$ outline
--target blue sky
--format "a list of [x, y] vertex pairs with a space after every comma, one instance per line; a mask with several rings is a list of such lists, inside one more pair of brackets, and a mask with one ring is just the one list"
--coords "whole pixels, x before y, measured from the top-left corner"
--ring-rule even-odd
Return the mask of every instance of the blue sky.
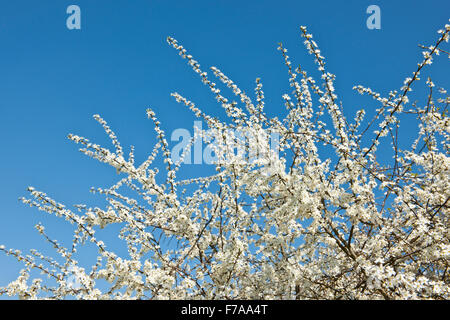
[[[299, 25], [305, 25], [314, 36], [327, 60], [328, 70], [337, 75], [336, 88], [347, 116], [352, 117], [357, 109], [370, 105], [370, 98], [358, 96], [351, 88], [359, 83], [384, 93], [401, 86], [405, 77], [410, 76], [422, 56], [417, 44], [431, 45], [437, 37], [436, 31], [449, 21], [450, 2], [443, 0], [416, 1], [412, 0], [378, 1], [374, 0], [318, 1], [215, 0], [201, 1], [124, 0], [108, 1], [17, 0], [0, 2], [0, 232], [0, 244], [26, 251], [32, 247], [47, 248], [32, 226], [42, 220], [53, 238], [70, 240], [71, 229], [64, 222], [45, 215], [18, 202], [19, 197], [26, 195], [26, 187], [31, 185], [65, 204], [96, 203], [98, 198], [89, 192], [90, 187], [105, 187], [118, 180], [114, 169], [80, 154], [77, 146], [66, 138], [68, 133], [74, 133], [109, 146], [109, 142], [101, 127], [93, 120], [92, 115], [99, 114], [111, 125], [125, 149], [132, 143], [136, 148], [137, 161], [143, 161], [155, 142], [152, 124], [145, 116], [145, 109], [152, 106], [167, 133], [176, 128], [191, 128], [195, 119], [190, 111], [175, 102], [169, 93], [177, 91], [209, 112], [220, 115], [213, 97], [187, 65], [166, 42], [166, 36], [173, 36], [188, 49], [205, 70], [210, 66], [216, 66], [229, 76], [249, 94], [253, 94], [255, 78], [260, 77], [264, 85], [267, 113], [278, 116], [282, 109], [281, 95], [290, 92], [285, 69], [276, 44], [282, 42], [295, 63], [314, 73], [313, 61], [304, 48], [299, 30]], [[0, 287], [16, 278], [20, 265], [10, 258], [0, 254]], [[434, 80], [438, 86], [448, 87], [448, 59], [441, 57], [433, 67]], [[66, 7], [76, 3], [81, 9], [81, 30], [67, 30], [66, 25]], [[381, 30], [369, 30], [366, 26], [366, 9], [371, 3], [381, 7]], [[193, 165], [188, 168], [192, 174], [201, 174], [206, 168]]]

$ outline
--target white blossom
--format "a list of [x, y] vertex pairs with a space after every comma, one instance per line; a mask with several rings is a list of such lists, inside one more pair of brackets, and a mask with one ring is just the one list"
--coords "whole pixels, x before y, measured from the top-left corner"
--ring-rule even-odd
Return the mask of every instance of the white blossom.
[[[448, 38], [450, 27], [446, 25], [435, 44], [424, 48], [423, 58], [411, 77], [407, 77], [400, 88], [383, 95], [360, 85], [353, 87], [360, 94], [369, 95], [378, 105], [376, 110], [360, 110], [347, 120], [347, 107], [343, 107], [335, 90], [335, 76], [328, 72], [319, 47], [305, 27], [300, 28], [306, 49], [312, 56], [320, 75], [316, 80], [300, 67], [296, 69], [282, 44], [278, 47], [287, 70], [289, 81], [288, 93], [282, 94], [279, 104], [286, 113], [283, 119], [271, 118], [264, 112], [265, 100], [261, 78], [256, 79], [255, 102], [217, 67], [210, 68], [218, 83], [212, 81], [191, 54], [172, 37], [167, 39], [212, 93], [229, 118], [227, 122], [210, 116], [194, 103], [176, 92], [171, 95], [207, 124], [208, 129], [197, 129], [195, 138], [215, 141], [212, 147], [218, 155], [212, 165], [217, 169], [215, 174], [183, 180], [176, 176], [182, 161], [172, 161], [170, 145], [155, 112], [148, 108], [147, 115], [155, 127], [156, 142], [152, 151], [145, 161], [137, 166], [132, 146], [128, 158], [115, 133], [99, 115], [94, 116], [111, 139], [113, 151], [72, 133], [68, 138], [81, 146], [80, 152], [113, 167], [122, 177], [110, 188], [93, 188], [92, 192], [105, 197], [107, 203], [104, 208], [76, 205], [73, 211], [32, 187], [28, 188], [29, 198], [20, 198], [22, 202], [49, 214], [64, 218], [74, 226], [72, 244], [67, 248], [51, 238], [42, 224], [35, 225], [39, 234], [55, 248], [58, 260], [31, 249], [30, 254], [0, 246], [1, 251], [23, 263], [25, 267], [15, 281], [0, 289], [0, 293], [25, 299], [51, 298], [108, 299], [450, 299], [448, 267], [450, 252], [448, 223], [450, 191], [450, 122], [444, 110], [449, 100], [444, 89], [439, 89], [440, 99], [435, 101], [433, 94], [434, 83], [429, 76], [426, 83], [430, 92], [423, 102], [411, 103], [407, 95]], [[125, 244], [127, 254], [120, 256], [100, 237], [114, 224], [120, 229], [118, 236]], [[396, 138], [403, 122], [413, 118], [418, 123], [417, 132], [405, 132], [412, 141], [411, 147], [402, 149]], [[96, 260], [81, 267], [79, 248], [85, 245], [94, 248], [99, 252]], [[268, 137], [273, 133], [279, 134], [278, 150], [272, 150]], [[31, 270], [36, 270], [52, 280], [32, 278]], [[230, 152], [237, 146], [249, 149], [251, 157], [242, 152]], [[231, 97], [226, 97], [219, 88], [220, 84], [230, 88]], [[162, 156], [163, 168], [153, 164], [158, 155]], [[390, 149], [393, 156], [383, 157]], [[105, 289], [100, 280], [109, 283]]]

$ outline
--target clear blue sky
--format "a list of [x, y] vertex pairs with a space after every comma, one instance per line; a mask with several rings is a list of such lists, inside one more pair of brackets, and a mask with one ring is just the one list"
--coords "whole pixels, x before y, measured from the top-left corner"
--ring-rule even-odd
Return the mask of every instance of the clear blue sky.
[[[0, 6], [0, 244], [26, 251], [34, 247], [45, 249], [46, 245], [32, 226], [42, 220], [52, 238], [70, 240], [71, 229], [63, 221], [49, 217], [18, 202], [18, 198], [27, 194], [25, 188], [31, 185], [66, 204], [96, 203], [96, 197], [89, 193], [90, 187], [106, 187], [117, 180], [114, 169], [80, 154], [77, 146], [65, 138], [68, 133], [80, 134], [96, 142], [109, 145], [103, 130], [91, 117], [98, 113], [108, 121], [126, 149], [131, 144], [135, 145], [137, 161], [142, 161], [155, 143], [152, 124], [145, 116], [145, 109], [152, 106], [167, 132], [180, 127], [191, 129], [194, 118], [190, 112], [174, 101], [169, 94], [177, 90], [206, 110], [216, 113], [217, 105], [208, 90], [165, 40], [167, 36], [173, 36], [189, 50], [205, 70], [210, 66], [217, 66], [251, 95], [253, 91], [255, 78], [260, 77], [263, 81], [268, 113], [275, 116], [282, 109], [281, 95], [290, 91], [284, 66], [277, 49], [277, 42], [283, 42], [293, 60], [313, 73], [312, 58], [305, 52], [298, 26], [305, 25], [314, 36], [327, 60], [329, 71], [337, 75], [336, 87], [347, 116], [353, 117], [354, 112], [370, 102], [368, 97], [361, 98], [351, 89], [353, 85], [364, 84], [382, 93], [399, 88], [405, 77], [410, 76], [421, 56], [417, 43], [428, 45], [437, 38], [436, 31], [450, 19], [450, 2], [446, 0], [394, 0], [388, 1], [372, 0], [318, 1], [214, 0], [200, 1], [126, 0], [104, 1], [72, 0], [9, 1], [1, 0]], [[16, 278], [20, 266], [13, 258], [0, 255], [0, 287]], [[81, 9], [81, 30], [67, 30], [66, 25], [66, 7], [76, 3]], [[439, 86], [449, 87], [448, 59], [441, 57], [434, 67], [434, 80]], [[371, 3], [381, 7], [381, 30], [369, 30], [366, 26], [366, 9]], [[189, 170], [200, 173], [205, 169], [200, 166], [190, 166]]]

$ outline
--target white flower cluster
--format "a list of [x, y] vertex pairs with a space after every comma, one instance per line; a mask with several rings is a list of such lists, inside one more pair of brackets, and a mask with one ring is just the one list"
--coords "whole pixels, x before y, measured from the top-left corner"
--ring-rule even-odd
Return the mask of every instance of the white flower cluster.
[[[105, 196], [108, 206], [104, 208], [76, 205], [76, 213], [30, 186], [30, 198], [22, 201], [43, 211], [64, 218], [75, 226], [72, 244], [68, 249], [50, 238], [40, 223], [35, 229], [56, 249], [58, 259], [45, 256], [33, 249], [29, 255], [0, 246], [0, 250], [24, 263], [25, 267], [16, 280], [0, 289], [0, 293], [27, 299], [75, 297], [79, 299], [450, 299], [450, 234], [449, 230], [450, 186], [450, 122], [446, 110], [449, 99], [444, 89], [439, 89], [440, 98], [435, 99], [434, 83], [428, 78], [429, 93], [424, 102], [410, 104], [408, 94], [426, 66], [432, 63], [434, 56], [445, 51], [439, 47], [449, 39], [450, 26], [446, 25], [435, 44], [426, 48], [424, 59], [399, 90], [390, 92], [387, 97], [362, 86], [354, 87], [359, 93], [371, 96], [380, 106], [375, 113], [359, 109], [351, 124], [345, 117], [334, 88], [335, 76], [325, 70], [325, 60], [311, 34], [301, 27], [306, 47], [315, 60], [321, 78], [317, 82], [300, 67], [294, 69], [285, 47], [278, 45], [287, 68], [291, 92], [283, 94], [281, 102], [286, 108], [285, 119], [269, 118], [266, 113], [261, 79], [256, 79], [255, 102], [215, 66], [210, 69], [220, 84], [212, 82], [196, 60], [173, 38], [166, 39], [191, 66], [227, 113], [229, 122], [210, 117], [192, 102], [177, 93], [171, 95], [208, 125], [208, 130], [199, 129], [195, 136], [206, 140], [208, 134], [216, 135], [218, 155], [230, 145], [227, 141], [237, 138], [228, 132], [250, 132], [247, 146], [266, 151], [254, 161], [227, 159], [215, 162], [216, 174], [181, 181], [175, 176], [182, 162], [173, 162], [169, 145], [154, 112], [148, 108], [147, 115], [154, 122], [157, 142], [147, 160], [137, 167], [132, 147], [127, 160], [115, 134], [100, 116], [94, 115], [110, 137], [115, 150], [111, 151], [76, 135], [68, 135], [71, 140], [82, 146], [83, 153], [113, 167], [124, 176], [112, 188], [92, 190]], [[109, 229], [111, 224], [121, 226], [118, 237], [126, 243], [128, 255], [120, 257], [97, 238], [97, 229]], [[419, 125], [410, 149], [401, 149], [398, 140], [400, 122], [410, 117]], [[97, 260], [89, 267], [83, 266], [75, 259], [78, 247], [90, 242], [99, 250]], [[272, 152], [266, 138], [259, 132], [279, 134], [279, 150]], [[33, 269], [49, 277], [48, 283], [39, 278], [29, 281]], [[158, 154], [162, 154], [166, 168], [151, 167]], [[220, 86], [230, 87], [236, 102], [222, 95]], [[69, 281], [70, 277], [76, 277], [76, 286]]]

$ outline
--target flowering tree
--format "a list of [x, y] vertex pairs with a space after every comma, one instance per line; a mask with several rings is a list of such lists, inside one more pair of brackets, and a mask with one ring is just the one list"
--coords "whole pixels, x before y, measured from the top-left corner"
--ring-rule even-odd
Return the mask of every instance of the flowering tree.
[[[148, 159], [139, 165], [134, 162], [133, 150], [126, 156], [115, 134], [99, 115], [94, 116], [111, 138], [114, 150], [109, 150], [71, 133], [68, 138], [82, 146], [81, 151], [87, 155], [112, 166], [125, 176], [110, 188], [92, 190], [105, 196], [109, 204], [105, 209], [80, 205], [71, 210], [29, 186], [30, 198], [22, 201], [43, 211], [63, 218], [75, 226], [72, 245], [69, 249], [49, 237], [41, 224], [35, 226], [40, 234], [56, 248], [58, 258], [48, 257], [33, 249], [29, 255], [1, 246], [1, 250], [23, 262], [25, 266], [17, 280], [0, 289], [0, 293], [23, 298], [136, 299], [450, 299], [449, 268], [450, 126], [447, 110], [450, 99], [442, 88], [437, 91], [442, 96], [436, 99], [435, 85], [429, 77], [426, 83], [428, 92], [423, 102], [409, 102], [408, 97], [423, 68], [432, 63], [435, 55], [449, 53], [439, 47], [449, 40], [450, 25], [445, 25], [434, 45], [423, 47], [423, 59], [399, 91], [391, 91], [387, 97], [361, 86], [353, 87], [358, 92], [372, 97], [379, 106], [372, 119], [364, 120], [365, 110], [358, 111], [353, 121], [347, 121], [334, 90], [334, 75], [325, 70], [325, 60], [311, 35], [301, 26], [301, 34], [307, 49], [315, 60], [321, 77], [317, 82], [300, 67], [294, 68], [285, 48], [280, 44], [278, 48], [286, 66], [292, 91], [282, 96], [286, 111], [285, 119], [269, 118], [264, 111], [264, 96], [261, 80], [256, 79], [255, 102], [217, 68], [211, 67], [212, 74], [233, 91], [237, 101], [228, 100], [195, 59], [174, 39], [169, 37], [167, 41], [188, 63], [214, 95], [229, 117], [227, 122], [209, 116], [192, 102], [177, 93], [172, 94], [175, 99], [189, 108], [208, 125], [208, 130], [198, 130], [179, 157], [174, 157], [154, 112], [147, 109], [148, 117], [153, 120], [158, 141]], [[213, 139], [215, 175], [180, 181], [176, 175], [191, 145], [198, 139], [206, 140]], [[97, 238], [96, 231], [115, 223], [122, 227], [118, 237], [127, 243], [129, 256], [120, 257]], [[98, 249], [98, 260], [88, 269], [77, 262], [77, 247], [91, 241]], [[409, 148], [401, 148], [398, 139], [400, 124], [405, 119], [418, 124], [418, 131]], [[257, 155], [228, 152], [232, 140], [246, 150], [253, 148]], [[272, 149], [266, 136], [275, 132], [278, 136], [278, 150]], [[167, 167], [158, 169], [153, 163], [160, 152]], [[39, 271], [49, 279], [30, 278], [32, 269]], [[246, 139], [240, 141], [233, 132], [246, 132]]]

